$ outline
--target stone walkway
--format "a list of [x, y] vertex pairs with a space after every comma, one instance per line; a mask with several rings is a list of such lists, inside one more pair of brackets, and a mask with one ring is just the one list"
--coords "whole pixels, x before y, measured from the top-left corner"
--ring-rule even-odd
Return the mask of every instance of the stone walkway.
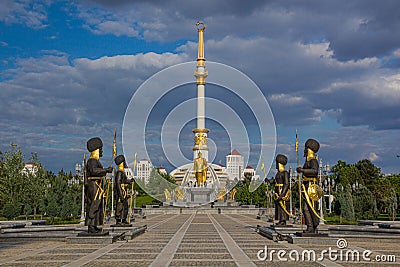
[[[181, 214], [179, 215], [151, 215], [146, 219], [140, 219], [135, 222], [135, 226], [148, 225], [147, 232], [132, 240], [105, 245], [91, 244], [70, 244], [60, 241], [26, 241], [0, 240], [0, 266], [268, 266], [379, 266], [398, 265], [400, 261], [399, 240], [348, 239], [348, 249], [360, 251], [371, 250], [372, 254], [368, 257], [375, 260], [377, 256], [395, 255], [397, 262], [364, 262], [361, 255], [359, 262], [342, 260], [329, 258], [327, 253], [322, 261], [300, 261], [303, 250], [314, 251], [318, 258], [322, 250], [339, 249], [335, 246], [323, 245], [295, 245], [284, 242], [274, 242], [260, 235], [255, 230], [258, 223], [266, 225], [268, 223], [255, 219], [253, 215], [225, 214]], [[287, 253], [281, 256], [285, 261], [280, 261], [277, 254], [280, 249]], [[259, 250], [264, 251], [267, 246], [268, 257], [263, 260], [258, 258], [266, 255]], [[300, 259], [296, 262], [293, 251], [297, 251], [300, 255]], [[270, 257], [272, 250], [276, 250], [272, 254], [273, 261]], [[289, 253], [293, 253], [293, 257], [289, 259]]]

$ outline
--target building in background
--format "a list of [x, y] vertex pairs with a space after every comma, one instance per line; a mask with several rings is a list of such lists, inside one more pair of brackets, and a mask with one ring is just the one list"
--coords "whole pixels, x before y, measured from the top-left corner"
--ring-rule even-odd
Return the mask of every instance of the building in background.
[[35, 175], [38, 170], [37, 166], [32, 162], [28, 162], [28, 164], [27, 162], [21, 172], [26, 175], [31, 174]]
[[137, 163], [136, 178], [141, 180], [142, 181], [146, 184], [148, 184], [151, 171], [151, 170], [153, 167], [151, 163], [151, 162], [146, 159], [142, 159]]
[[230, 153], [230, 154], [226, 156], [226, 171], [229, 176], [230, 180], [238, 179], [239, 180], [243, 179], [243, 175], [242, 174], [244, 166], [244, 159], [242, 155], [235, 149]]
[[163, 167], [159, 167], [158, 170], [160, 174], [167, 174], [167, 172], [165, 168]]
[[247, 176], [254, 177], [255, 173], [255, 169], [252, 167], [251, 166], [247, 166], [244, 170], [243, 173], [243, 177]]

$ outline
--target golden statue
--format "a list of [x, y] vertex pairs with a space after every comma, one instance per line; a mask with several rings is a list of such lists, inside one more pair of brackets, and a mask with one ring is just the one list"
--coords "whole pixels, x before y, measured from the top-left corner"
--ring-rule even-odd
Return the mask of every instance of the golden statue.
[[167, 201], [170, 200], [172, 200], [172, 198], [171, 194], [167, 188], [165, 188], [164, 191], [165, 197]]
[[229, 196], [229, 200], [235, 200], [235, 195], [237, 192], [236, 188], [235, 188], [230, 192]]
[[178, 187], [177, 186], [174, 190], [174, 192], [176, 199], [181, 200], [185, 199], [184, 198], [184, 194], [182, 190]]
[[217, 194], [217, 196], [218, 200], [222, 200], [220, 201], [224, 200], [225, 196], [227, 193], [225, 188], [222, 188], [222, 190], [221, 188]]
[[194, 170], [197, 183], [197, 186], [201, 186], [206, 182], [207, 176], [207, 162], [205, 158], [202, 158], [202, 154], [199, 150], [198, 155], [198, 157], [194, 159]]

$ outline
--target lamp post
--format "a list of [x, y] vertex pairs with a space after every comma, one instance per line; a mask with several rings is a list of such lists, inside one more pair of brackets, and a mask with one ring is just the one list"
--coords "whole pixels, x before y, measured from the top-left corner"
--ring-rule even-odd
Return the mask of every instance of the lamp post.
[[114, 167], [111, 179], [111, 195], [112, 193], [111, 198], [111, 218], [114, 218], [115, 217], [114, 204], [114, 186], [116, 171], [115, 167]]
[[332, 212], [331, 208], [332, 204], [331, 197], [331, 179], [329, 175], [330, 169], [330, 165], [328, 164], [327, 163], [324, 167], [325, 174], [327, 178], [328, 188], [328, 209], [330, 214]]
[[292, 215], [292, 167], [289, 167], [289, 183], [290, 195], [290, 199], [289, 206], [290, 212]]
[[[319, 185], [321, 186], [321, 190], [322, 188], [322, 180], [323, 170], [322, 159], [320, 159], [319, 168]], [[322, 193], [322, 195], [320, 199], [319, 200], [320, 215], [322, 219], [324, 219], [323, 206], [323, 199], [324, 195], [322, 190]], [[322, 220], [320, 220], [320, 224], [324, 224], [324, 221]]]
[[83, 160], [82, 164], [76, 163], [75, 167], [76, 175], [82, 179], [82, 194], [81, 211], [80, 224], [84, 224], [85, 222], [85, 218], [84, 201], [84, 178], [83, 174], [84, 162]]

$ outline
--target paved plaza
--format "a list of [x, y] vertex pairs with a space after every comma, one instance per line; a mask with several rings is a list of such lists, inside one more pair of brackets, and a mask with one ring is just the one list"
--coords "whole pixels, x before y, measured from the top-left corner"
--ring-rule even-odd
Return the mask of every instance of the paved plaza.
[[[129, 241], [119, 241], [108, 245], [94, 244], [68, 244], [63, 240], [51, 241], [47, 240], [23, 241], [16, 239], [4, 239], [0, 241], [0, 266], [382, 266], [395, 265], [399, 263], [379, 262], [349, 261], [329, 260], [327, 254], [323, 261], [297, 261], [288, 259], [289, 252], [296, 249], [300, 254], [304, 250], [314, 250], [318, 258], [322, 250], [337, 249], [336, 245], [290, 244], [285, 241], [275, 242], [260, 235], [256, 232], [257, 225], [270, 225], [266, 221], [254, 219], [254, 215], [228, 214], [176, 214], [150, 215], [145, 219], [137, 219], [134, 225], [139, 226], [147, 225], [147, 232]], [[349, 239], [347, 248], [360, 251], [371, 250], [370, 258], [374, 260], [376, 255], [395, 255], [396, 261], [400, 263], [400, 254], [399, 250], [400, 240], [394, 239], [375, 240], [370, 238], [361, 239], [357, 238]], [[289, 260], [285, 262], [280, 261], [276, 253], [272, 255], [273, 259], [260, 260], [257, 255], [265, 256], [257, 252], [265, 249], [266, 245], [269, 252], [283, 250], [287, 252], [285, 258]]]

